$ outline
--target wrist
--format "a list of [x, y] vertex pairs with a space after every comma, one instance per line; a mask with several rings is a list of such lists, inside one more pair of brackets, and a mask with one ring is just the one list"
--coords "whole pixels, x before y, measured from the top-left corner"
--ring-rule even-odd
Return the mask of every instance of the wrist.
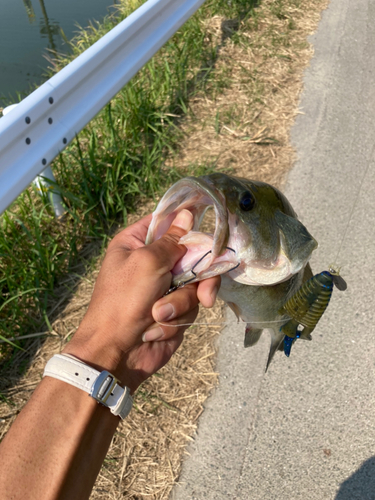
[[135, 363], [130, 361], [135, 357], [129, 352], [124, 352], [114, 343], [109, 340], [108, 336], [104, 336], [102, 331], [97, 334], [92, 332], [89, 336], [80, 326], [72, 340], [62, 349], [62, 354], [69, 354], [74, 356], [84, 363], [92, 367], [98, 371], [107, 371], [114, 375], [121, 383], [130, 388], [132, 395], [138, 387], [144, 380], [145, 377], [134, 367]]
[[122, 352], [108, 341], [106, 343], [98, 342], [95, 335], [93, 335], [88, 338], [84, 335], [82, 335], [79, 329], [78, 329], [73, 339], [67, 344], [62, 351], [62, 354], [69, 354], [74, 356], [78, 359], [100, 372], [105, 370], [113, 374], [123, 385], [127, 385], [126, 374], [122, 361]]
[[111, 352], [108, 348], [104, 349], [97, 346], [92, 346], [87, 343], [80, 342], [74, 339], [65, 346], [61, 353], [64, 354], [69, 354], [75, 357], [81, 361], [94, 368], [98, 371], [102, 371], [104, 370], [108, 371], [114, 375], [124, 384], [125, 382], [123, 373], [121, 373], [120, 363], [120, 359], [116, 359], [116, 355], [115, 352]]
[[103, 406], [107, 407], [114, 416], [118, 416], [123, 420], [129, 413], [133, 405], [129, 387], [124, 387], [118, 379], [112, 374], [106, 370], [100, 371], [83, 362], [76, 357], [68, 354], [56, 354], [47, 363], [44, 372], [43, 377], [51, 377], [73, 386], [86, 393]]

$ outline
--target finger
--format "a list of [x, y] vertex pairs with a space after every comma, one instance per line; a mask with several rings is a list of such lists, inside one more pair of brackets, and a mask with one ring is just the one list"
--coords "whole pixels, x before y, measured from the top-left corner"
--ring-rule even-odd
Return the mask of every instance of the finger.
[[150, 249], [154, 257], [159, 264], [158, 269], [158, 274], [162, 275], [171, 270], [172, 270], [175, 265], [183, 256], [186, 252], [186, 246], [178, 244], [181, 237], [183, 236], [192, 229], [194, 221], [193, 215], [189, 211], [184, 209], [177, 215], [168, 231], [160, 239], [145, 247], [146, 249]]
[[158, 300], [154, 305], [152, 309], [152, 315], [156, 323], [157, 322], [166, 322], [184, 315], [196, 308], [199, 302], [197, 295], [197, 284], [194, 283], [181, 288], [170, 294]]
[[187, 328], [193, 324], [196, 318], [199, 311], [199, 307], [198, 306], [191, 311], [186, 314], [176, 319], [169, 322], [163, 323], [155, 323], [148, 328], [144, 333], [142, 337], [143, 342], [148, 342], [169, 340], [179, 333], [184, 332]]
[[120, 248], [126, 251], [135, 249], [144, 246], [144, 242], [146, 238], [147, 232], [152, 219], [152, 214], [150, 214], [124, 229], [114, 237], [109, 246], [110, 252], [114, 248]]
[[214, 305], [216, 300], [217, 294], [219, 290], [221, 282], [221, 276], [214, 276], [216, 277], [209, 278], [198, 283], [197, 296], [202, 305], [206, 308], [210, 308]]
[[170, 359], [180, 346], [182, 342], [185, 334], [181, 331], [173, 337], [167, 340], [153, 343], [152, 346], [157, 352], [163, 351], [163, 357], [162, 364], [163, 366], [168, 363]]
[[118, 234], [121, 234], [125, 232], [129, 232], [133, 234], [136, 234], [140, 236], [142, 235], [143, 237], [143, 241], [145, 240], [148, 229], [152, 219], [152, 214], [147, 215], [136, 222], [128, 226], [122, 231]]
[[175, 336], [166, 341], [165, 341], [168, 346], [169, 350], [168, 354], [170, 358], [177, 350], [181, 344], [183, 340], [184, 336], [184, 332], [183, 331], [179, 331]]

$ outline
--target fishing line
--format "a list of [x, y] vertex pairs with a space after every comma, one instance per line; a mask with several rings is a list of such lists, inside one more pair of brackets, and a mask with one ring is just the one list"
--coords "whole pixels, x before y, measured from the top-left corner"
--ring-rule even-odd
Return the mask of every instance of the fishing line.
[[[173, 325], [165, 323], [159, 322], [155, 322], [161, 326], [173, 327], [177, 328], [183, 326], [217, 326], [234, 324], [238, 324], [242, 323], [246, 325], [248, 323], [247, 322], [240, 319], [236, 321], [226, 321], [215, 323], [198, 322], [179, 324], [173, 324]], [[275, 320], [269, 321], [265, 320], [260, 322], [251, 321], [251, 325], [255, 325], [260, 324], [258, 325], [269, 324], [274, 324], [278, 323], [282, 325], [285, 323], [285, 319], [280, 319], [282, 320]]]
[[[342, 237], [340, 245], [338, 251], [336, 255], [335, 263], [338, 262], [338, 258], [340, 254], [343, 247], [344, 242], [346, 238], [351, 221], [353, 218], [354, 212], [358, 202], [360, 194], [362, 190], [363, 184], [369, 169], [371, 160], [369, 160], [367, 167], [366, 167], [363, 175], [353, 204], [352, 207], [349, 218], [345, 228], [343, 237]], [[373, 158], [374, 153], [375, 149], [375, 145], [372, 150], [372, 153], [370, 158]]]

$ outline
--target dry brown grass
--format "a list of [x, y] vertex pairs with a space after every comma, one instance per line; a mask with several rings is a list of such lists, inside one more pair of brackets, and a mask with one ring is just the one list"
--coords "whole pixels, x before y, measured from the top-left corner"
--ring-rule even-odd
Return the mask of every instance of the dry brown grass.
[[[327, 0], [301, 3], [299, 9], [294, 1], [276, 2], [272, 0], [265, 0], [257, 10], [257, 16], [240, 23], [229, 22], [218, 16], [207, 22], [206, 30], [220, 41], [224, 35], [228, 37], [221, 46], [215, 72], [229, 87], [218, 93], [214, 87], [211, 93], [197, 95], [191, 106], [191, 113], [181, 126], [186, 136], [179, 155], [173, 159], [173, 164], [182, 167], [192, 164], [210, 163], [227, 172], [232, 170], [239, 175], [268, 182], [280, 186], [287, 171], [291, 168], [294, 153], [289, 141], [289, 132], [298, 110], [298, 103], [302, 82], [302, 74], [314, 51], [307, 41], [307, 36], [315, 31], [322, 9], [327, 5]], [[284, 5], [279, 18], [273, 13], [278, 2]], [[234, 40], [237, 28], [241, 34], [239, 43]]]
[[[206, 30], [218, 39], [219, 52], [214, 71], [221, 88], [211, 87], [204, 93], [197, 94], [191, 104], [190, 113], [180, 125], [184, 135], [178, 156], [168, 159], [168, 163], [178, 167], [210, 162], [220, 169], [251, 178], [263, 180], [281, 186], [285, 172], [293, 165], [293, 151], [289, 142], [289, 130], [296, 115], [303, 71], [313, 53], [305, 39], [315, 30], [321, 12], [328, 0], [298, 3], [294, 0], [275, 1], [265, 0], [257, 10], [257, 16], [244, 21], [226, 20], [216, 17], [207, 22]], [[189, 329], [183, 344], [170, 363], [142, 386], [136, 395], [134, 409], [126, 420], [120, 424], [92, 494], [92, 499], [166, 499], [178, 477], [186, 444], [194, 433], [205, 400], [217, 382], [215, 367], [215, 341], [221, 327], [196, 326]], [[30, 341], [28, 352], [18, 352], [13, 361], [13, 368], [28, 363], [29, 352], [34, 352], [32, 363], [21, 380], [10, 371], [7, 377], [0, 381], [0, 392], [6, 399], [0, 403], [0, 440], [5, 433], [39, 381], [47, 359], [60, 350], [69, 337], [77, 328], [86, 310], [100, 264], [82, 279], [72, 274], [61, 285], [60, 299], [55, 306], [55, 320], [52, 325], [54, 334], [47, 338], [37, 337]], [[213, 310], [202, 312], [201, 322], [218, 322], [222, 316], [222, 305], [218, 304]], [[150, 205], [145, 205], [139, 212], [138, 217], [150, 210]], [[280, 3], [283, 11], [274, 10]]]

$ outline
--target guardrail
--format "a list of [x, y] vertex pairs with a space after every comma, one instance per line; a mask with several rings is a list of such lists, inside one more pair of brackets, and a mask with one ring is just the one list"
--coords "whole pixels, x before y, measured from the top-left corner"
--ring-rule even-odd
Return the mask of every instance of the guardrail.
[[41, 86], [0, 119], [0, 214], [4, 211], [10, 204], [52, 161], [72, 140], [82, 129], [120, 90], [147, 62], [202, 4], [206, 0], [149, 0], [68, 65]]

